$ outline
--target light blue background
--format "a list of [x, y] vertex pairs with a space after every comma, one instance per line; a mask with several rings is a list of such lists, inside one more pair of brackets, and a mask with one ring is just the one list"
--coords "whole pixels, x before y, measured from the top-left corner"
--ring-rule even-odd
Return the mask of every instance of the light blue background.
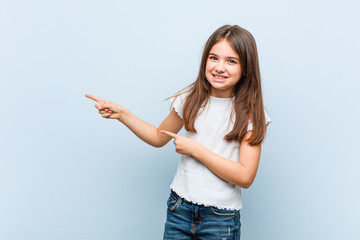
[[244, 205], [242, 212], [242, 240], [262, 239], [281, 240], [360, 239], [359, 146], [360, 122], [359, 105], [360, 1], [189, 1], [78, 1], [70, 0], [39, 1], [0, 0], [0, 100], [1, 106], [0, 149], [0, 240], [63, 240], [162, 239], [169, 187], [176, 169], [179, 157], [171, 143], [161, 149], [152, 148], [141, 141], [117, 121], [102, 119], [98, 114], [92, 101], [83, 96], [88, 93], [119, 103], [150, 124], [159, 125], [169, 112], [169, 103], [162, 101], [195, 80], [204, 43], [212, 32], [223, 24], [237, 24], [249, 30], [257, 41], [261, 67], [264, 103], [272, 119], [263, 148], [258, 176], [250, 189], [243, 191]]

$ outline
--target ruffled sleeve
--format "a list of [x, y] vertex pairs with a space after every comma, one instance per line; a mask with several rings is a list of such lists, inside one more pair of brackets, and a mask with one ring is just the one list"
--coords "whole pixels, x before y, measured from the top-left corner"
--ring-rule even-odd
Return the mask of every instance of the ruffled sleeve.
[[[271, 122], [271, 120], [266, 110], [267, 109], [264, 109], [265, 119], [267, 127]], [[253, 128], [253, 126], [251, 120], [249, 120], [247, 131], [251, 131]]]
[[184, 105], [187, 94], [185, 93], [183, 93], [175, 97], [171, 97], [170, 100], [172, 105], [171, 106], [171, 110], [174, 109], [176, 109], [175, 110], [179, 116], [183, 119], [183, 105]]

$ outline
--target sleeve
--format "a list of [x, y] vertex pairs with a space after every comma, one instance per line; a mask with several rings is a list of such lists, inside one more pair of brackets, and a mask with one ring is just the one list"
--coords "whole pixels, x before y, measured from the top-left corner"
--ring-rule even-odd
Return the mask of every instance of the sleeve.
[[179, 116], [183, 119], [183, 106], [185, 102], [186, 97], [184, 93], [181, 94], [175, 97], [171, 97], [170, 100], [172, 105], [170, 110], [175, 109], [175, 110]]
[[[266, 110], [267, 109], [264, 109], [265, 119], [267, 127], [271, 122], [272, 121], [269, 116]], [[251, 131], [253, 128], [253, 126], [251, 120], [249, 120], [247, 131]]]

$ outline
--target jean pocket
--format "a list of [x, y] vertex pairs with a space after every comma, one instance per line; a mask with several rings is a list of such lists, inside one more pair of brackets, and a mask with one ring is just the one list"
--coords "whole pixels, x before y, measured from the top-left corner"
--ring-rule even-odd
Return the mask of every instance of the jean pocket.
[[237, 216], [239, 211], [235, 210], [221, 209], [214, 207], [210, 207], [211, 212], [215, 215], [218, 216], [229, 217], [233, 216]]
[[176, 208], [181, 204], [182, 200], [175, 192], [171, 191], [170, 195], [167, 201], [167, 205], [169, 210], [171, 211], [175, 211]]

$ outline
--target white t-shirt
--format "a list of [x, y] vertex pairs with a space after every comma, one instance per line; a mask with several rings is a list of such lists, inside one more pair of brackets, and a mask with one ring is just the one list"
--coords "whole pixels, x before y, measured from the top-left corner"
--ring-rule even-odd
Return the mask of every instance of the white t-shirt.
[[[189, 201], [197, 204], [201, 204], [207, 206], [211, 206], [223, 209], [231, 209], [240, 210], [243, 204], [241, 197], [241, 188], [220, 178], [211, 171], [203, 164], [199, 161], [191, 156], [187, 155], [181, 155], [177, 171], [170, 188], [180, 196]], [[225, 158], [238, 162], [240, 142], [236, 141], [227, 142], [224, 138], [233, 128], [233, 124], [230, 120], [230, 115], [232, 111], [232, 106], [234, 98], [218, 98], [210, 96], [209, 100], [204, 109], [196, 119], [195, 124], [196, 133], [185, 131], [185, 136], [193, 139], [199, 142], [215, 153]], [[187, 94], [183, 94], [172, 100], [172, 106], [181, 118], [183, 118], [182, 112], [184, 101]], [[266, 123], [269, 124], [271, 120], [264, 108], [265, 113]], [[252, 129], [252, 125], [249, 120], [248, 131]]]

